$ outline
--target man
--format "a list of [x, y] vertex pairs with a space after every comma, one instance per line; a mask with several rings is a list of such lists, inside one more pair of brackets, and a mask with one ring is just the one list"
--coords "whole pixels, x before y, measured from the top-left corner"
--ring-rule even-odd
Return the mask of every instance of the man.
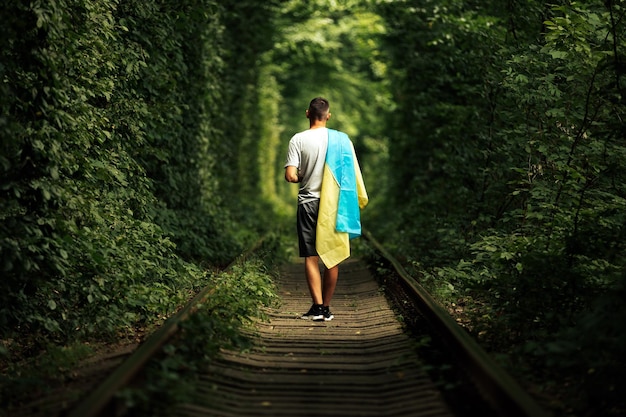
[[[360, 235], [360, 215], [359, 210], [367, 205], [367, 196], [352, 143], [344, 133], [335, 130], [327, 129], [326, 125], [331, 115], [328, 100], [320, 97], [312, 99], [306, 113], [310, 125], [309, 129], [296, 134], [290, 139], [285, 169], [285, 180], [292, 183], [300, 183], [298, 196], [297, 229], [300, 256], [305, 258], [305, 273], [313, 305], [301, 318], [330, 321], [335, 317], [330, 310], [330, 304], [337, 284], [339, 263], [349, 256], [349, 239]], [[320, 258], [326, 267], [322, 276], [319, 266]]]

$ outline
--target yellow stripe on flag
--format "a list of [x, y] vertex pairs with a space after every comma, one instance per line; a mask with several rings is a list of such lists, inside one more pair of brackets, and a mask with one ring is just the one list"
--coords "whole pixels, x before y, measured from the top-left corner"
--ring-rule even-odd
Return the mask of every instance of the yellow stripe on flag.
[[331, 268], [348, 258], [350, 254], [349, 234], [345, 232], [336, 232], [336, 222], [339, 194], [339, 185], [333, 175], [327, 164], [324, 169], [324, 180], [322, 183], [316, 233], [316, 248], [321, 260], [327, 268]]

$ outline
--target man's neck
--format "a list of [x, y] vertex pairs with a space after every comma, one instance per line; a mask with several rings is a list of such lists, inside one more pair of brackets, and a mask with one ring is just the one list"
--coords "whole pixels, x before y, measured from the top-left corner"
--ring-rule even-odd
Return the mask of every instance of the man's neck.
[[321, 121], [318, 120], [310, 122], [310, 128], [311, 130], [321, 128], [325, 128], [326, 126], [326, 121]]

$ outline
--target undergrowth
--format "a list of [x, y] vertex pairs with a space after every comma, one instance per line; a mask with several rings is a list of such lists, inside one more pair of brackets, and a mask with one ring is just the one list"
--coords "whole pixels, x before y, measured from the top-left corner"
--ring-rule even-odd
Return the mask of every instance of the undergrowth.
[[251, 346], [250, 334], [254, 331], [252, 324], [257, 320], [266, 320], [265, 308], [275, 305], [278, 301], [272, 277], [273, 272], [261, 259], [255, 258], [236, 265], [228, 271], [215, 275], [212, 280], [213, 290], [209, 296], [197, 306], [197, 311], [187, 320], [182, 323], [182, 329], [177, 336], [163, 347], [160, 355], [149, 364], [142, 379], [142, 387], [131, 387], [123, 391], [120, 396], [126, 407], [130, 408], [135, 416], [167, 415], [176, 405], [193, 400], [196, 383], [201, 374], [215, 358], [220, 349], [245, 350]]
[[626, 345], [623, 329], [625, 311], [623, 307], [624, 288], [619, 285], [606, 289], [602, 296], [590, 297], [598, 292], [588, 288], [588, 299], [577, 298], [581, 306], [565, 315], [566, 296], [561, 294], [562, 301], [547, 303], [535, 292], [529, 290], [524, 294], [535, 303], [532, 311], [521, 302], [511, 303], [511, 297], [503, 294], [516, 289], [514, 285], [503, 280], [487, 282], [475, 279], [459, 269], [447, 268], [426, 269], [416, 261], [410, 261], [407, 269], [484, 349], [531, 394], [555, 415], [564, 417], [581, 416], [621, 416], [626, 414], [626, 405], [622, 395], [626, 388], [623, 383], [624, 361], [620, 359]]

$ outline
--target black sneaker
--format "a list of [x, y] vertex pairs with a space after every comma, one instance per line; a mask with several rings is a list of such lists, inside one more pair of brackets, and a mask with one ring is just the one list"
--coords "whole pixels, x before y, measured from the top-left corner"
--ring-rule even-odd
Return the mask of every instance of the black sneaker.
[[303, 314], [300, 318], [308, 320], [323, 320], [324, 318], [324, 310], [322, 305], [320, 304], [313, 304], [307, 313]]
[[323, 309], [323, 316], [325, 321], [331, 321], [334, 317], [334, 315], [330, 312], [329, 307], [330, 306], [324, 306]]

